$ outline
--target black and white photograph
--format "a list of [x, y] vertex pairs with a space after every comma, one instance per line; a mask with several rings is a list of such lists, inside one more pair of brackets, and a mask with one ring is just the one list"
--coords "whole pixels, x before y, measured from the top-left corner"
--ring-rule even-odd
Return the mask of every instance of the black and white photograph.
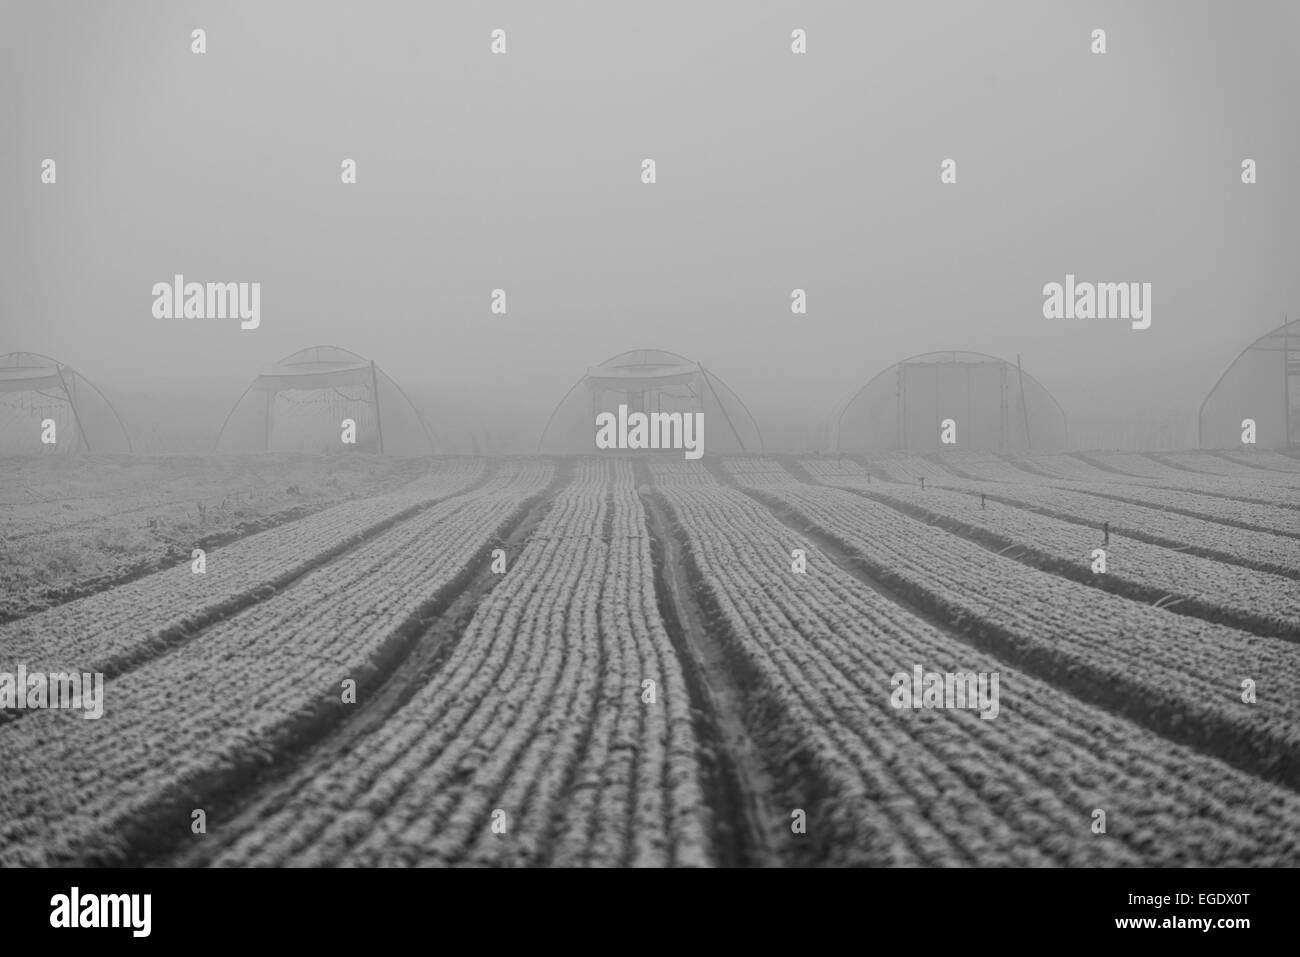
[[182, 904], [161, 898], [210, 871], [242, 871], [248, 897], [320, 887], [319, 910], [349, 907], [319, 872], [361, 868], [403, 891], [457, 884], [397, 870], [677, 871], [661, 886], [705, 894], [680, 871], [849, 870], [944, 900], [941, 871], [978, 869], [1046, 896], [1056, 881], [1109, 874], [1106, 893], [1032, 906], [1067, 937], [1085, 920], [1113, 939], [1247, 941], [1265, 925], [1244, 881], [1300, 865], [1300, 6], [1295, 0], [506, 1], [0, 0], [0, 873], [55, 889], [13, 912], [39, 931], [99, 930], [102, 940], [171, 939]]

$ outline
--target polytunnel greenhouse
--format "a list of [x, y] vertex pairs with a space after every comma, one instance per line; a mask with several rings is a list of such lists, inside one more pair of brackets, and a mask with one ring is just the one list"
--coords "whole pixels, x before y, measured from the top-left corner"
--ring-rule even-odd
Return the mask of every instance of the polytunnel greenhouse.
[[[433, 434], [422, 415], [398, 385], [373, 361], [334, 346], [316, 346], [296, 352], [258, 374], [229, 412], [219, 432], [216, 445], [219, 451], [335, 452], [351, 450], [393, 455], [427, 455], [437, 452]], [[346, 423], [352, 423], [351, 442], [346, 441]]]
[[744, 403], [719, 377], [698, 363], [671, 352], [644, 349], [625, 352], [588, 369], [554, 408], [539, 441], [539, 452], [554, 454], [583, 454], [596, 451], [596, 419], [602, 412], [617, 416], [621, 405], [629, 413], [703, 414], [705, 454], [762, 452], [762, 438], [757, 425]]
[[1266, 450], [1300, 445], [1300, 319], [1282, 325], [1254, 341], [1241, 352], [1217, 381], [1201, 404], [1198, 427], [1199, 447], [1209, 449], [1241, 448], [1248, 423], [1253, 423], [1255, 446]]
[[[867, 454], [892, 450], [926, 454], [943, 448], [1002, 453], [1061, 451], [1067, 445], [1067, 423], [1064, 411], [1047, 389], [1015, 363], [980, 353], [947, 351], [927, 353], [900, 361], [874, 376], [841, 408], [831, 423], [832, 448], [839, 452]], [[940, 440], [946, 421], [952, 421], [954, 442], [945, 446]]]
[[49, 357], [34, 353], [16, 352], [0, 356], [0, 455], [93, 453], [127, 453], [133, 450], [128, 432], [109, 400], [88, 380], [72, 367]]

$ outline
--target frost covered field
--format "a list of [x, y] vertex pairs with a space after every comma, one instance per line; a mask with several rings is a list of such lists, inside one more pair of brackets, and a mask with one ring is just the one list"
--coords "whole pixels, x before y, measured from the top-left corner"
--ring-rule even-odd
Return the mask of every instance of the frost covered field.
[[[0, 757], [0, 865], [105, 864], [248, 866], [357, 865], [659, 866], [906, 865], [1300, 865], [1300, 458], [1203, 453], [1059, 455], [1014, 459], [966, 452], [923, 458], [617, 456], [392, 460], [370, 455], [25, 459], [0, 462]], [[96, 708], [51, 707], [63, 676], [103, 676]]]
[[375, 457], [320, 455], [249, 456], [124, 455], [91, 457], [31, 456], [0, 458], [0, 621], [175, 562], [196, 547], [223, 542], [307, 513], [333, 502], [405, 482], [423, 469], [419, 464]]

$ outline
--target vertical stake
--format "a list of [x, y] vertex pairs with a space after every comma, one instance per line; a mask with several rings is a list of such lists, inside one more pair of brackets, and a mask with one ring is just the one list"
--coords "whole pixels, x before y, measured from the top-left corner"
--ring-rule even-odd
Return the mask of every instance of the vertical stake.
[[377, 439], [377, 451], [381, 456], [383, 453], [383, 443], [382, 424], [377, 383], [377, 371], [373, 358], [370, 363], [370, 367], [372, 382], [372, 395], [375, 408]]

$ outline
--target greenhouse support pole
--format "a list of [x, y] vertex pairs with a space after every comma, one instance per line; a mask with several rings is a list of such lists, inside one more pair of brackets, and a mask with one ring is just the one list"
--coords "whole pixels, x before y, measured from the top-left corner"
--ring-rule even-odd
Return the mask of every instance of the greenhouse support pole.
[[87, 452], [92, 451], [90, 444], [84, 430], [76, 403], [74, 394], [70, 390], [62, 372], [62, 366], [56, 362], [55, 368], [65, 393], [69, 398], [69, 403], [73, 411], [74, 419], [77, 423], [78, 433], [85, 447]]
[[386, 374], [385, 378], [393, 385], [398, 395], [404, 399], [415, 414], [429, 443], [430, 455], [438, 455], [437, 442], [423, 414], [398, 383]]
[[248, 388], [246, 388], [237, 401], [224, 418], [213, 445], [213, 451], [219, 451], [221, 446], [221, 441], [224, 431], [235, 411], [248, 393], [253, 387], [251, 383]]
[[82, 429], [78, 402], [75, 390], [75, 376], [68, 384], [66, 391], [68, 392], [81, 435], [87, 446], [87, 451], [89, 451], [89, 444], [84, 434], [84, 429]]
[[[937, 362], [934, 367], [935, 373], [935, 389], [936, 407], [935, 405], [936, 416], [942, 418], [943, 414], [941, 410], [940, 366]], [[936, 449], [938, 453], [942, 453], [944, 449], [941, 436]], [[954, 365], [955, 363], [955, 354], [954, 356]]]
[[906, 364], [900, 364], [898, 370], [898, 383], [900, 432], [902, 449], [905, 453], [909, 451], [907, 438], [908, 426], [906, 411]]
[[380, 405], [376, 369], [373, 358], [370, 362], [370, 366], [372, 378], [372, 390], [374, 398], [377, 431], [378, 435], [378, 453], [383, 455], [383, 446], [382, 423], [380, 411]]
[[88, 379], [83, 375], [74, 372], [73, 386], [75, 395], [75, 383], [77, 378], [81, 379], [104, 403], [112, 414], [120, 429], [126, 442], [127, 452], [133, 455], [134, 449], [130, 434], [116, 409], [104, 394]]
[[740, 446], [742, 453], [749, 454], [742, 439], [735, 427], [722, 401], [714, 389], [709, 379], [707, 371], [701, 364], [699, 367], [706, 386], [708, 386], [710, 392], [718, 403], [724, 417], [734, 436], [737, 440]]
[[970, 364], [967, 364], [967, 403], [965, 411], [965, 416], [966, 428], [969, 430], [973, 421], [972, 404], [972, 368]]
[[1000, 391], [999, 398], [999, 452], [1004, 453], [1009, 452], [1007, 425], [1007, 400], [1006, 396], [1007, 388], [1007, 368], [1004, 363], [1000, 368], [999, 387]]
[[1019, 389], [1022, 406], [1026, 436], [1026, 447], [1027, 451], [1032, 451], [1032, 445], [1030, 437], [1027, 407], [1025, 401], [1023, 373], [1020, 354], [1017, 354], [1017, 365], [1019, 381]]
[[1282, 354], [1282, 384], [1284, 415], [1285, 441], [1285, 447], [1290, 448], [1292, 444], [1290, 408], [1290, 356], [1289, 333], [1289, 320], [1285, 320], [1283, 325], [1284, 339], [1284, 346]]

